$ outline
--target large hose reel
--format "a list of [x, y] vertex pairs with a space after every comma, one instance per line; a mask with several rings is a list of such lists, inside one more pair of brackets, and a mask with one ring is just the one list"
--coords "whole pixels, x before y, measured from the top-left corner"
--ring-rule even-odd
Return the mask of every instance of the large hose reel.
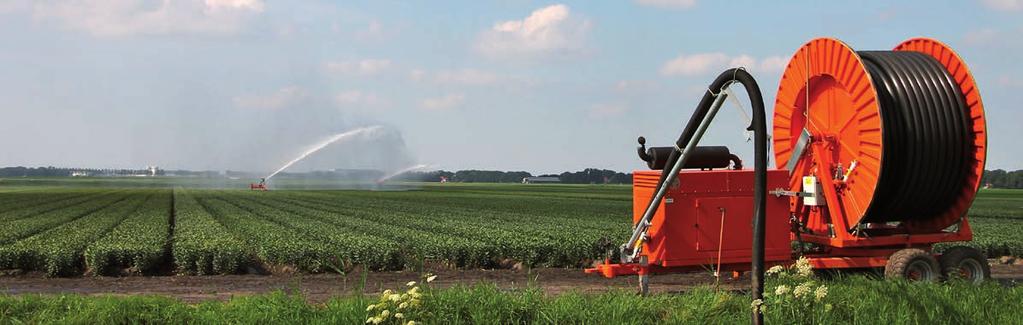
[[826, 189], [828, 209], [815, 212], [813, 218], [837, 228], [841, 225], [852, 231], [874, 224], [897, 222], [908, 229], [919, 231], [935, 231], [954, 225], [964, 216], [977, 191], [985, 162], [986, 134], [982, 103], [974, 81], [963, 61], [946, 45], [932, 39], [910, 39], [890, 51], [855, 51], [841, 41], [827, 38], [811, 40], [797, 51], [788, 65], [780, 82], [773, 121], [774, 149], [777, 166], [788, 166], [791, 172], [791, 191], [799, 192], [803, 176], [815, 176]]

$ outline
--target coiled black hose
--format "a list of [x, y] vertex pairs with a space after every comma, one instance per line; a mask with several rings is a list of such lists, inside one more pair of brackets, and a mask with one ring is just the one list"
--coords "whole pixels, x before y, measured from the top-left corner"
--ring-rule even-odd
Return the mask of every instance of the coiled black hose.
[[951, 206], [962, 187], [968, 171], [972, 140], [968, 127], [969, 119], [964, 98], [957, 84], [945, 68], [934, 58], [922, 53], [906, 51], [858, 51], [871, 77], [878, 95], [882, 126], [883, 157], [875, 193], [861, 222], [877, 222], [925, 220], [938, 216]]

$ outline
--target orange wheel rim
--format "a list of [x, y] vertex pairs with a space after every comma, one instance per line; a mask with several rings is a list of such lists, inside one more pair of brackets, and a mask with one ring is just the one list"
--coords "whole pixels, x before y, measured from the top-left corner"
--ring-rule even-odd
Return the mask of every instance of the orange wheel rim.
[[[807, 43], [796, 52], [790, 61], [781, 79], [775, 105], [773, 120], [773, 144], [777, 166], [784, 166], [792, 156], [797, 139], [804, 128], [812, 135], [813, 141], [822, 145], [816, 145], [799, 159], [838, 163], [848, 168], [854, 160], [858, 166], [849, 174], [844, 191], [839, 192], [838, 206], [829, 206], [833, 214], [839, 212], [845, 216], [849, 226], [857, 224], [863, 217], [873, 198], [881, 171], [880, 167], [883, 157], [882, 124], [876, 91], [864, 64], [854, 50], [839, 40], [828, 38], [818, 38]], [[815, 174], [819, 177], [833, 177], [829, 166], [821, 166], [815, 171], [811, 163], [800, 163], [792, 173], [791, 185], [795, 191], [801, 185], [800, 177]]]

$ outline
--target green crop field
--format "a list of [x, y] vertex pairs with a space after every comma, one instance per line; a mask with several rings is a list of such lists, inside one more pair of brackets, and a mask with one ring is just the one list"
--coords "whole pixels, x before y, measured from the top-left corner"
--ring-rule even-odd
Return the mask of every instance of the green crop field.
[[[627, 186], [488, 184], [418, 184], [400, 191], [330, 190], [305, 191], [301, 190], [260, 192], [244, 190], [204, 189], [182, 189], [172, 182], [155, 184], [123, 179], [129, 186], [118, 188], [55, 178], [37, 183], [0, 181], [0, 223], [0, 269], [46, 272], [49, 276], [171, 273], [186, 274], [220, 274], [243, 273], [248, 270], [289, 268], [309, 272], [338, 272], [361, 266], [374, 270], [417, 269], [427, 263], [462, 268], [495, 268], [518, 263], [532, 267], [581, 267], [606, 254], [607, 250], [624, 241], [630, 229], [631, 188]], [[970, 214], [976, 240], [969, 244], [985, 249], [990, 256], [1023, 254], [1023, 190], [982, 190]]]
[[429, 262], [464, 268], [486, 268], [520, 262], [529, 266], [578, 267], [603, 254], [612, 244], [623, 241], [629, 225], [629, 188], [621, 186], [572, 186], [472, 185], [418, 186], [416, 190], [390, 191], [255, 191], [166, 188], [49, 187], [57, 181], [52, 181], [42, 188], [22, 184], [0, 191], [0, 218], [7, 226], [0, 230], [0, 269], [40, 270], [51, 276], [86, 274], [150, 273], [170, 268], [180, 274], [222, 274], [243, 272], [250, 267], [271, 268], [289, 267], [308, 272], [331, 272], [362, 266], [377, 270], [412, 269]]

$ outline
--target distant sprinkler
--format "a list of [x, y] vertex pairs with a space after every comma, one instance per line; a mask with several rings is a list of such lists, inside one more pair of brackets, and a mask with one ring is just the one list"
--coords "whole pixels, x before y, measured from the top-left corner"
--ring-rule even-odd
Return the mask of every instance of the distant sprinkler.
[[418, 164], [416, 165], [401, 169], [381, 178], [376, 181], [377, 184], [381, 184], [393, 178], [406, 173], [417, 170], [427, 168], [430, 166], [426, 164]]

